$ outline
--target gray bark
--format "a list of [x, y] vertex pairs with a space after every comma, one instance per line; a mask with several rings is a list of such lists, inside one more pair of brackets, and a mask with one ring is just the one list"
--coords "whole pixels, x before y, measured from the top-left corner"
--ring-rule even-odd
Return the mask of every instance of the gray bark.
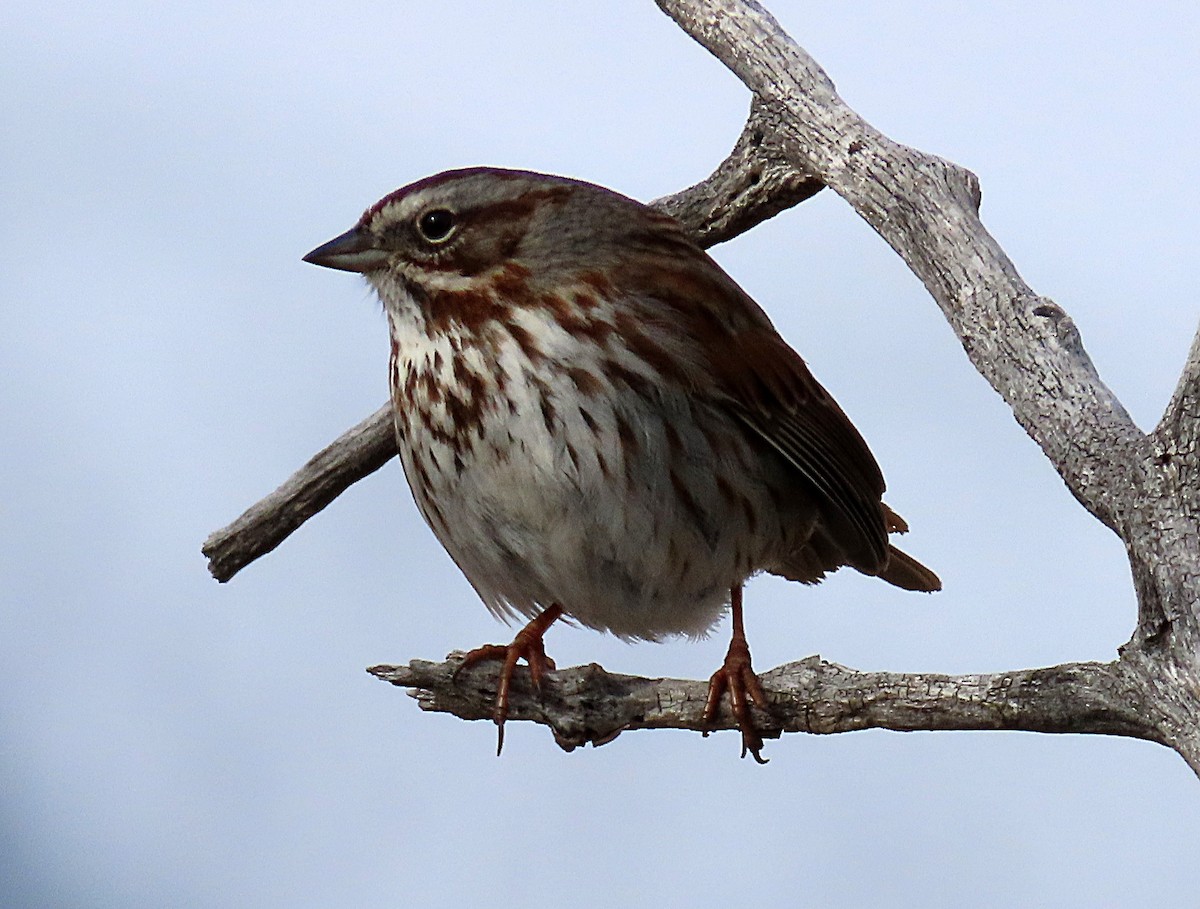
[[[1144, 434], [1101, 380], [1070, 317], [1058, 305], [1030, 289], [978, 217], [980, 193], [976, 177], [958, 165], [891, 141], [845, 105], [822, 68], [753, 0], [657, 0], [659, 7], [743, 81], [754, 95], [749, 120], [732, 153], [706, 181], [653, 204], [679, 218], [705, 247], [729, 238], [828, 187], [845, 199], [901, 257], [926, 286], [976, 368], [1006, 402], [1083, 507], [1125, 541], [1139, 602], [1138, 628], [1112, 663], [1074, 664], [981, 676], [857, 672], [812, 658], [764, 673], [772, 715], [758, 714], [764, 731], [840, 732], [855, 729], [1011, 729], [1127, 735], [1172, 746], [1200, 775], [1200, 333], [1171, 402], [1156, 430]], [[624, 729], [661, 727], [700, 729], [703, 683], [612, 676], [595, 666], [553, 673], [539, 699], [517, 686], [511, 716], [547, 724], [565, 747], [608, 740]], [[204, 544], [214, 575], [223, 580], [274, 546], [346, 487], [382, 464], [394, 453], [385, 409], [330, 446], [275, 493]], [[475, 668], [452, 683], [453, 661], [372, 669], [381, 678], [417, 690], [422, 707], [473, 719], [491, 716], [494, 669]], [[715, 728], [731, 725], [725, 714]]]
[[[908, 731], [1013, 729], [1046, 732], [1091, 732], [1163, 741], [1154, 724], [1146, 721], [1147, 702], [1137, 678], [1121, 663], [1080, 663], [1002, 673], [952, 676], [929, 673], [860, 672], [813, 656], [760, 674], [771, 710], [753, 710], [756, 727], [767, 738], [789, 732], [828, 734], [874, 728]], [[568, 751], [586, 743], [605, 744], [627, 730], [663, 728], [701, 730], [708, 685], [706, 681], [645, 678], [608, 673], [596, 664], [551, 672], [539, 692], [530, 688], [527, 674], [510, 691], [510, 720], [531, 720], [549, 726], [557, 742]], [[449, 713], [468, 720], [491, 719], [496, 689], [496, 669], [478, 665], [453, 677], [463, 655], [456, 653], [440, 664], [416, 660], [405, 666], [374, 666], [367, 671], [395, 685], [408, 688], [424, 710]], [[738, 728], [725, 703], [709, 730]]]
[[202, 547], [202, 552], [209, 559], [208, 570], [220, 582], [227, 582], [242, 568], [273, 550], [307, 520], [327, 506], [348, 487], [379, 469], [398, 453], [395, 439], [390, 405], [385, 405], [315, 455], [278, 489], [249, 508], [232, 523], [211, 534]]

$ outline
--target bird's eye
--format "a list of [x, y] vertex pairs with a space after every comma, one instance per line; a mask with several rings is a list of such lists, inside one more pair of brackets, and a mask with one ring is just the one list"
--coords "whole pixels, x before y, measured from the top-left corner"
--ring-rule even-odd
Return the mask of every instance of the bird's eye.
[[419, 217], [417, 224], [418, 230], [423, 238], [431, 242], [441, 242], [447, 239], [453, 231], [455, 224], [455, 217], [451, 211], [444, 209], [435, 209], [425, 213]]

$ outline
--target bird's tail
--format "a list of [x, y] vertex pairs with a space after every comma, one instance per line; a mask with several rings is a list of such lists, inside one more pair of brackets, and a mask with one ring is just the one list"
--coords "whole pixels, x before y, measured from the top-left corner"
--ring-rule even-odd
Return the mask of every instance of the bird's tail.
[[889, 556], [887, 564], [876, 576], [900, 588], [913, 591], [932, 592], [942, 589], [941, 581], [933, 571], [894, 546], [889, 545]]

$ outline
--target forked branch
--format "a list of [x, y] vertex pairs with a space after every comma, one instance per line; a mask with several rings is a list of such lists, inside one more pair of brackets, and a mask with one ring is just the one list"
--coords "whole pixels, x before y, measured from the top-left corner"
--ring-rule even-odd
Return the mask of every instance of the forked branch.
[[[958, 165], [895, 143], [848, 108], [824, 72], [754, 0], [655, 0], [662, 9], [742, 80], [755, 96], [748, 122], [731, 154], [706, 181], [652, 204], [678, 218], [705, 247], [735, 236], [827, 186], [840, 195], [893, 247], [930, 291], [977, 369], [1005, 400], [1083, 506], [1120, 536], [1129, 552], [1139, 604], [1138, 631], [1113, 663], [1083, 663], [978, 676], [857, 672], [812, 658], [764, 673], [773, 716], [757, 716], [763, 730], [829, 733], [859, 729], [1014, 729], [1123, 735], [1161, 742], [1175, 749], [1200, 773], [1200, 334], [1166, 415], [1153, 435], [1145, 436], [1097, 374], [1072, 320], [1058, 305], [1031, 290], [978, 217], [980, 194], [976, 177]], [[705, 698], [704, 683], [613, 676], [594, 666], [557, 671], [540, 698], [520, 689], [513, 694], [509, 718], [546, 723], [564, 746], [606, 741], [627, 728], [699, 728]], [[396, 453], [386, 407], [333, 443], [277, 491], [205, 543], [211, 571], [221, 581], [274, 547], [302, 522]], [[491, 717], [495, 670], [478, 666], [452, 681], [453, 661], [372, 669], [381, 678], [416, 690], [423, 707], [471, 719]]]
[[1182, 376], [1163, 417], [1153, 435], [1155, 460], [1172, 478], [1172, 486], [1178, 490], [1186, 513], [1190, 517], [1193, 528], [1200, 520], [1200, 331], [1196, 332]]
[[1109, 496], [1110, 489], [1124, 485], [1124, 466], [1142, 450], [1145, 438], [1095, 371], [1072, 320], [1059, 306], [1033, 292], [978, 217], [980, 195], [975, 175], [948, 161], [896, 143], [874, 128], [846, 105], [821, 67], [789, 37], [765, 9], [750, 0], [657, 0], [659, 6], [694, 38], [735, 73], [764, 104], [783, 112], [775, 138], [796, 168], [816, 175], [847, 201], [893, 247], [932, 294], [961, 341], [973, 364], [1012, 408], [1017, 420], [1043, 449], [1081, 503], [1114, 530], [1125, 520], [1126, 501]]

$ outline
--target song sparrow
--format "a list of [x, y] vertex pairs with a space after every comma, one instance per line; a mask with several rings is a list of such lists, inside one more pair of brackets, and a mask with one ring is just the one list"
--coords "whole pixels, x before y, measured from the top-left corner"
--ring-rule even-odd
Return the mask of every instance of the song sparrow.
[[748, 577], [763, 571], [811, 584], [844, 564], [909, 590], [939, 590], [937, 575], [888, 543], [887, 534], [907, 528], [881, 501], [884, 480], [862, 437], [757, 305], [671, 218], [605, 188], [565, 178], [512, 170], [475, 168], [442, 173], [397, 190], [368, 208], [353, 229], [307, 254], [311, 263], [365, 274], [385, 305], [391, 334], [390, 382], [400, 454], [415, 502], [428, 524], [494, 615], [532, 619], [511, 644], [473, 650], [467, 660], [503, 659], [494, 717], [502, 735], [513, 668], [524, 657], [536, 685], [553, 664], [545, 655], [541, 635], [561, 615], [628, 640], [705, 635], [731, 606], [734, 631], [726, 662], [710, 681], [706, 725], [728, 689], [745, 752], [762, 761], [748, 700], [765, 709], [768, 701], [752, 669], [742, 623], [741, 588]]

